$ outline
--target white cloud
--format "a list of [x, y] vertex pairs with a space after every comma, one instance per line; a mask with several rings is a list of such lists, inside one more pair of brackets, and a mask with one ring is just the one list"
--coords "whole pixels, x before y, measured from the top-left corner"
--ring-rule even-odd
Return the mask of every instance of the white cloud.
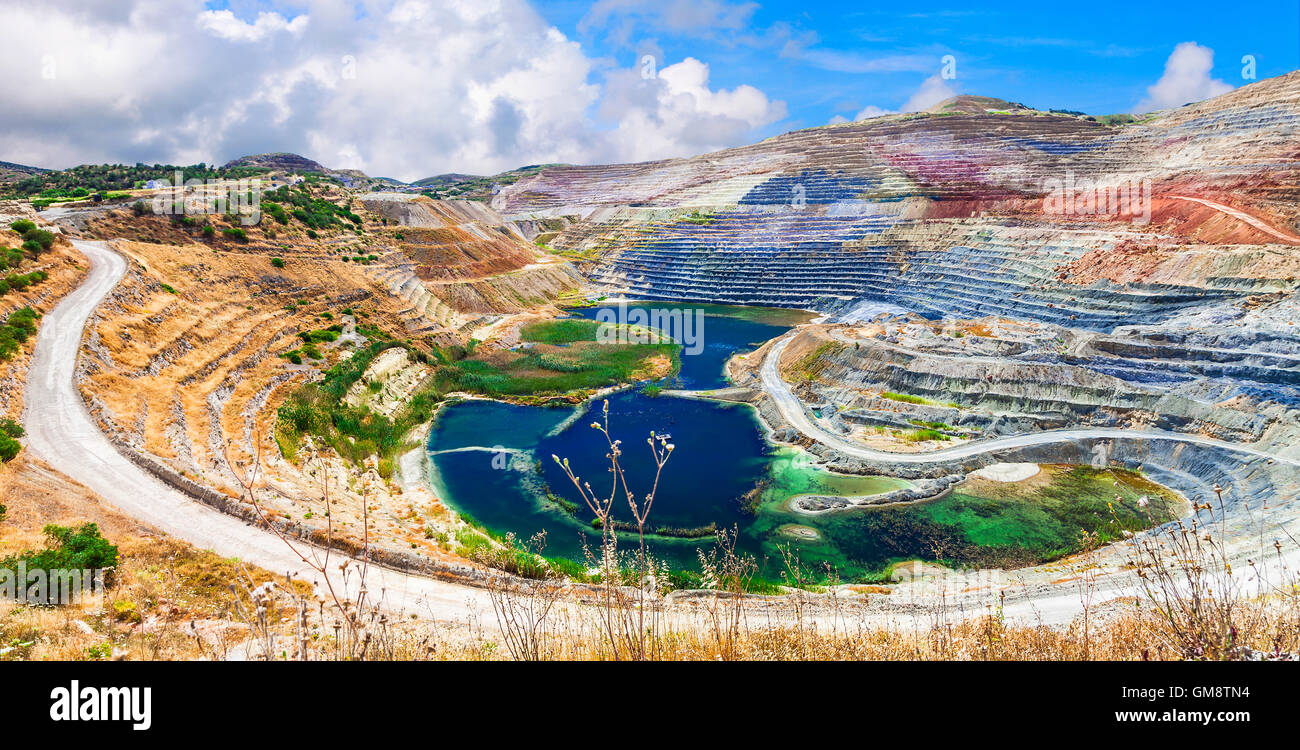
[[859, 111], [855, 116], [853, 120], [858, 121], [882, 116], [890, 114], [894, 114], [894, 111], [886, 109], [874, 105], [870, 105]]
[[1232, 86], [1211, 76], [1214, 50], [1189, 41], [1177, 45], [1165, 64], [1164, 72], [1160, 79], [1148, 89], [1146, 98], [1139, 103], [1136, 110], [1142, 112], [1178, 107], [1190, 102], [1194, 102], [1218, 96], [1232, 90]]
[[297, 16], [291, 21], [287, 21], [280, 13], [268, 12], [259, 13], [255, 22], [250, 24], [239, 19], [229, 10], [210, 10], [200, 14], [197, 20], [198, 27], [208, 31], [219, 38], [239, 42], [255, 42], [277, 32], [286, 31], [298, 36], [306, 28], [309, 18], [306, 14]]
[[[372, 0], [359, 17], [354, 5], [336, 0], [306, 0], [296, 13], [265, 11], [252, 18], [206, 8], [203, 0], [53, 0], [40, 4], [0, 4], [0, 28], [13, 30], [0, 50], [0, 101], [0, 159], [55, 168], [88, 162], [220, 162], [249, 153], [292, 150], [336, 168], [360, 168], [374, 175], [413, 179], [444, 171], [488, 173], [539, 162], [595, 163], [685, 155], [755, 140], [756, 129], [785, 117], [785, 106], [748, 84], [727, 90], [708, 87], [708, 65], [691, 58], [663, 68], [648, 82], [634, 69], [616, 69], [593, 81], [604, 67], [521, 0]], [[719, 7], [714, 14], [727, 24], [741, 12]], [[668, 21], [687, 24], [691, 14], [682, 6]], [[42, 76], [51, 60], [54, 77]]]
[[691, 155], [740, 143], [748, 132], [786, 117], [785, 102], [770, 100], [762, 91], [744, 84], [731, 90], [709, 89], [709, 65], [693, 58], [687, 59], [659, 70], [653, 78], [643, 78], [639, 70], [621, 69], [607, 76], [606, 97], [601, 108], [602, 118], [617, 124], [608, 135], [610, 153], [638, 160]]
[[916, 92], [914, 92], [900, 110], [904, 112], [917, 112], [925, 110], [941, 102], [958, 94], [957, 90], [948, 84], [940, 75], [936, 74], [927, 78]]
[[[869, 105], [857, 112], [853, 118], [854, 122], [902, 112], [916, 112], [924, 110], [940, 102], [957, 95], [958, 91], [938, 74], [926, 78], [921, 85], [908, 99], [900, 110], [892, 110], [873, 105]], [[830, 120], [830, 124], [837, 124], [849, 122], [847, 117], [836, 115]]]
[[856, 73], [905, 72], [923, 72], [935, 68], [934, 57], [921, 55], [892, 55], [869, 57], [853, 53], [830, 49], [788, 46], [782, 53], [788, 57], [795, 57], [818, 68], [836, 72]]

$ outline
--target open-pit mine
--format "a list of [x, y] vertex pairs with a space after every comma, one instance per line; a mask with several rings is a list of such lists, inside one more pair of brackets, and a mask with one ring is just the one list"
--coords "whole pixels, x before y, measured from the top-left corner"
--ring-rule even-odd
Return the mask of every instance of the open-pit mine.
[[[1077, 613], [1081, 577], [1110, 599], [1136, 595], [1133, 544], [1175, 527], [1218, 528], [1241, 575], [1296, 560], [1300, 516], [1300, 73], [1289, 73], [1205, 101], [1140, 117], [1093, 118], [962, 96], [926, 111], [808, 129], [697, 157], [634, 164], [530, 167], [473, 200], [444, 200], [281, 153], [233, 164], [268, 180], [256, 224], [228, 214], [158, 212], [159, 189], [35, 210], [18, 200], [4, 203], [5, 223], [27, 220], [58, 236], [42, 281], [3, 297], [4, 317], [26, 306], [41, 312], [39, 336], [6, 361], [0, 413], [25, 425], [24, 452], [4, 479], [11, 494], [47, 492], [49, 466], [82, 491], [158, 532], [276, 572], [311, 569], [276, 537], [372, 562], [389, 607], [455, 620], [492, 579], [549, 570], [579, 587], [596, 585], [602, 543], [650, 551], [660, 584], [685, 598], [710, 584], [708, 555], [719, 539], [755, 561], [756, 592], [839, 589], [879, 616], [997, 600], [1005, 616], [1065, 623]], [[622, 500], [603, 515], [569, 473], [603, 486], [612, 450], [636, 495], [657, 487], [648, 521]], [[936, 594], [923, 583], [936, 578], [961, 583]]]

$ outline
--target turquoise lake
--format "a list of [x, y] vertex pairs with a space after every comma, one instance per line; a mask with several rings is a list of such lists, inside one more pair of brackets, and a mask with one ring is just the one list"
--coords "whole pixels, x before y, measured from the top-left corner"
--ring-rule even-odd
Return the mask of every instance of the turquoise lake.
[[[824, 557], [838, 565], [846, 562], [846, 553], [824, 537], [817, 540], [795, 538], [782, 530], [807, 521], [783, 509], [790, 496], [814, 492], [870, 495], [905, 485], [897, 479], [835, 475], [818, 468], [801, 452], [768, 444], [752, 409], [745, 405], [640, 393], [630, 388], [609, 396], [609, 421], [614, 437], [623, 441], [627, 479], [636, 492], [645, 493], [653, 479], [654, 466], [646, 440], [651, 431], [669, 435], [676, 448], [663, 473], [649, 523], [653, 527], [697, 530], [710, 526], [738, 530], [738, 548], [754, 556], [770, 575], [781, 543], [807, 548], [812, 562]], [[593, 515], [551, 455], [569, 459], [574, 470], [600, 493], [608, 494], [610, 477], [603, 435], [589, 425], [603, 417], [601, 398], [577, 407], [524, 406], [486, 400], [470, 400], [443, 408], [428, 438], [433, 488], [451, 507], [489, 529], [527, 539], [545, 530], [547, 555], [586, 561], [587, 550], [599, 545], [600, 533], [591, 526]], [[702, 391], [728, 385], [722, 370], [731, 355], [751, 350], [811, 316], [798, 311], [690, 305], [685, 312], [703, 309], [704, 321], [698, 354], [683, 351], [681, 372], [661, 385]], [[654, 554], [674, 568], [697, 569], [699, 547], [713, 547], [712, 534], [689, 538], [655, 535], [650, 542]], [[631, 512], [621, 495], [615, 505], [614, 518], [631, 522]], [[635, 545], [634, 535], [619, 533], [621, 549]], [[598, 309], [588, 308], [573, 313], [596, 320]], [[577, 511], [567, 510], [553, 496], [578, 505]], [[746, 495], [756, 489], [761, 502], [746, 503]], [[649, 309], [652, 303], [628, 305]]]

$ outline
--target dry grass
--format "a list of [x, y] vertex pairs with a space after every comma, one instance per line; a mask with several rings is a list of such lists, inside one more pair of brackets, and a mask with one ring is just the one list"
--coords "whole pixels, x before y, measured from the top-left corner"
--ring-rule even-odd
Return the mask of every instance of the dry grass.
[[1, 659], [193, 659], [213, 656], [215, 649], [227, 649], [246, 639], [246, 626], [235, 618], [236, 597], [231, 586], [250, 580], [260, 584], [273, 578], [268, 572], [191, 547], [136, 522], [102, 503], [98, 496], [39, 461], [22, 455], [0, 468], [0, 494], [8, 510], [0, 526], [0, 557], [44, 546], [41, 528], [50, 522], [71, 527], [87, 521], [97, 523], [105, 537], [119, 546], [120, 560], [113, 583], [102, 599], [75, 606], [52, 608], [3, 603], [0, 612], [0, 649], [10, 649]]

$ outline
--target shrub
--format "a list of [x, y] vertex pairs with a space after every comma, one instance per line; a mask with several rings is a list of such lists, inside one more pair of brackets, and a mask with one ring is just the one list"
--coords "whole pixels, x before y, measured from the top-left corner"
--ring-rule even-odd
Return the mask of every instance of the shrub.
[[40, 551], [26, 551], [0, 561], [0, 568], [15, 569], [20, 562], [25, 563], [28, 570], [101, 570], [115, 568], [119, 555], [118, 548], [102, 537], [96, 523], [86, 523], [76, 528], [59, 526], [54, 524], [46, 525], [43, 530], [47, 540], [47, 549]]
[[0, 433], [12, 438], [22, 438], [25, 434], [25, 430], [19, 423], [12, 419], [6, 418], [0, 420]]
[[248, 238], [245, 230], [237, 227], [226, 227], [222, 229], [222, 234], [227, 238], [240, 242], [247, 242]]
[[207, 237], [213, 237], [215, 234], [215, 228], [210, 224], [205, 224], [201, 229], [201, 234]]
[[922, 397], [909, 394], [903, 394], [892, 392], [883, 392], [879, 395], [886, 399], [906, 403], [922, 405], [928, 405], [934, 403], [928, 399]]
[[339, 337], [341, 332], [333, 327], [329, 329], [299, 332], [298, 337], [308, 344], [336, 341]]
[[16, 439], [4, 434], [0, 434], [0, 462], [8, 462], [14, 459], [18, 455], [21, 450], [21, 445]]
[[3, 296], [12, 290], [21, 291], [28, 287], [44, 281], [49, 277], [44, 271], [36, 271], [28, 274], [10, 274], [4, 277], [0, 282], [0, 296]]
[[35, 333], [37, 328], [36, 321], [40, 316], [28, 306], [12, 313], [3, 329], [9, 331], [18, 342], [24, 342]]
[[23, 241], [22, 246], [24, 250], [34, 257], [38, 256], [52, 247], [55, 239], [55, 235], [47, 231], [33, 227], [22, 233]]
[[285, 268], [286, 262], [281, 258], [276, 257], [271, 259], [271, 265], [276, 268], [281, 269]]
[[36, 321], [39, 316], [30, 308], [23, 308], [10, 315], [8, 322], [0, 326], [0, 361], [4, 361], [10, 358], [19, 350], [21, 343], [27, 340], [36, 330]]

